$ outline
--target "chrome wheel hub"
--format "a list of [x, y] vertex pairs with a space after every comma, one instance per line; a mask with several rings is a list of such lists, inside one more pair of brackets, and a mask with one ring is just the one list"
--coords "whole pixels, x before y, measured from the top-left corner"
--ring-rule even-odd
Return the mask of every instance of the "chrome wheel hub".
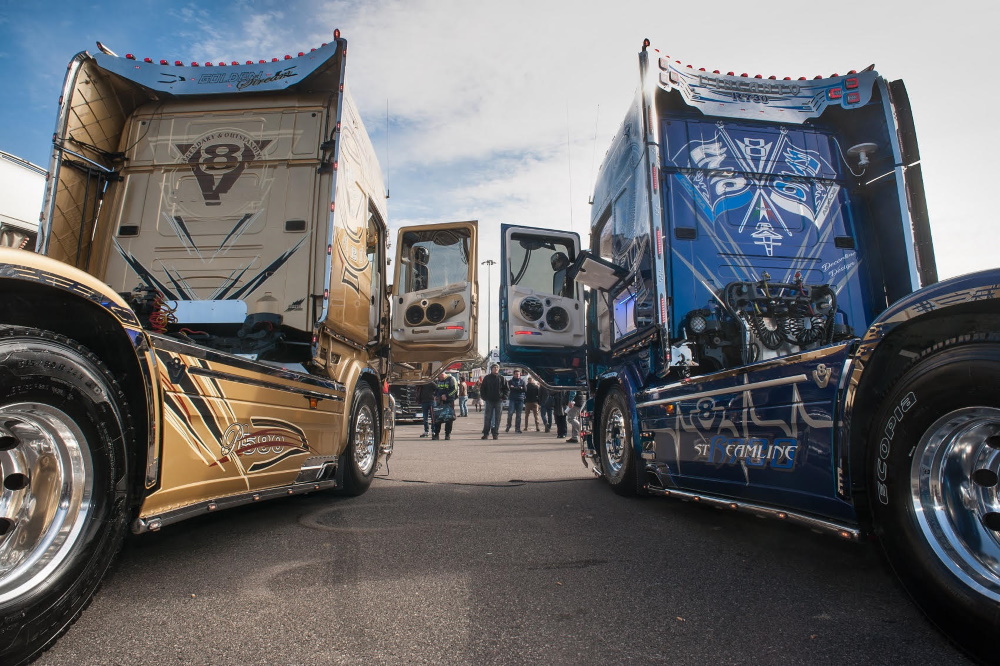
[[375, 428], [376, 419], [370, 405], [363, 405], [358, 411], [355, 423], [355, 447], [354, 456], [356, 465], [363, 474], [367, 475], [376, 461], [376, 448], [377, 434]]
[[911, 500], [919, 527], [939, 558], [963, 583], [996, 602], [1000, 602], [1000, 487], [1000, 409], [988, 407], [972, 407], [953, 411], [938, 419], [926, 432], [917, 447], [910, 469]]
[[603, 425], [604, 429], [603, 444], [607, 457], [607, 462], [609, 469], [605, 471], [614, 476], [621, 471], [624, 463], [624, 448], [627, 444], [624, 440], [625, 432], [625, 419], [621, 410], [617, 407], [613, 407], [607, 415]]
[[86, 440], [74, 421], [63, 411], [45, 404], [17, 403], [0, 407], [0, 474], [3, 484], [0, 488], [0, 603], [18, 597], [43, 584], [66, 559], [76, 546], [92, 506], [93, 484], [91, 456]]

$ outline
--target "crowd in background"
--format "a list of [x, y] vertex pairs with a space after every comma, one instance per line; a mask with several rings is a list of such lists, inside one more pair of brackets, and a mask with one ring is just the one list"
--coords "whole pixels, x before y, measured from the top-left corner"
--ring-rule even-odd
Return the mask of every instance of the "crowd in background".
[[580, 434], [580, 412], [584, 402], [583, 392], [550, 390], [529, 376], [522, 376], [520, 369], [514, 369], [510, 378], [501, 375], [499, 365], [491, 364], [489, 373], [477, 380], [459, 380], [453, 375], [442, 370], [436, 382], [429, 382], [419, 387], [418, 399], [421, 404], [424, 432], [420, 436], [438, 440], [443, 426], [445, 440], [450, 439], [454, 418], [469, 416], [469, 407], [483, 413], [482, 439], [498, 438], [501, 425], [502, 413], [506, 402], [507, 416], [504, 432], [509, 433], [512, 426], [516, 435], [529, 430], [533, 423], [535, 431], [549, 433], [554, 429], [557, 438], [565, 438], [568, 443], [578, 443]]

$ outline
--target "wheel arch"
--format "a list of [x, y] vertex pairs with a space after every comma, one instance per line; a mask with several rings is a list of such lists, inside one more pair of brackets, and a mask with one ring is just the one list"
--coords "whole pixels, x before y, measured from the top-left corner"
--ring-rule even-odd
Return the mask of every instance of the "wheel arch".
[[873, 419], [878, 412], [883, 400], [903, 374], [918, 361], [946, 347], [979, 341], [1000, 341], [1000, 303], [994, 300], [966, 303], [936, 310], [893, 326], [873, 326], [858, 352], [845, 397], [844, 424], [847, 429], [851, 480], [851, 493], [859, 520], [866, 529], [870, 527], [870, 499], [868, 495], [867, 449]]
[[[4, 324], [43, 329], [65, 336], [81, 344], [98, 357], [116, 379], [128, 402], [132, 425], [132, 448], [134, 468], [129, 472], [133, 488], [132, 497], [137, 508], [143, 497], [158, 484], [159, 460], [158, 445], [154, 441], [157, 430], [153, 400], [155, 375], [153, 361], [146, 336], [139, 327], [126, 324], [107, 306], [72, 290], [39, 282], [7, 279], [0, 279], [0, 321]], [[126, 310], [133, 320], [135, 315]]]

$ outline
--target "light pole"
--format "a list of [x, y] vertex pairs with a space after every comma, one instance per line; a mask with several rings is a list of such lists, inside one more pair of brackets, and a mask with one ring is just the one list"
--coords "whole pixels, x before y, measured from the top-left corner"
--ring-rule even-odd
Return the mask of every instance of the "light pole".
[[487, 362], [488, 364], [492, 349], [491, 344], [491, 325], [492, 321], [491, 306], [492, 291], [491, 282], [491, 268], [497, 263], [491, 259], [480, 262], [487, 267], [488, 288], [487, 327], [488, 334], [487, 343]]

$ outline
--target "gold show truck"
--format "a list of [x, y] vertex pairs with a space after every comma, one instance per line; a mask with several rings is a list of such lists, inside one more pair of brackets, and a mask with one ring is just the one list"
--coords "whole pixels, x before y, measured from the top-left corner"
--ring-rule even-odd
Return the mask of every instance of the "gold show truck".
[[415, 376], [470, 353], [476, 341], [476, 222], [462, 222], [402, 228], [396, 241], [395, 294], [388, 293], [386, 195], [375, 152], [345, 83], [347, 43], [337, 31], [329, 44], [283, 59], [198, 64], [116, 55], [102, 45], [71, 59], [61, 96], [36, 251], [0, 249], [0, 664], [30, 662], [52, 644], [88, 604], [128, 532], [150, 532], [187, 518], [254, 501], [325, 490], [353, 496], [364, 492], [393, 445], [392, 399], [386, 388], [394, 362]]

